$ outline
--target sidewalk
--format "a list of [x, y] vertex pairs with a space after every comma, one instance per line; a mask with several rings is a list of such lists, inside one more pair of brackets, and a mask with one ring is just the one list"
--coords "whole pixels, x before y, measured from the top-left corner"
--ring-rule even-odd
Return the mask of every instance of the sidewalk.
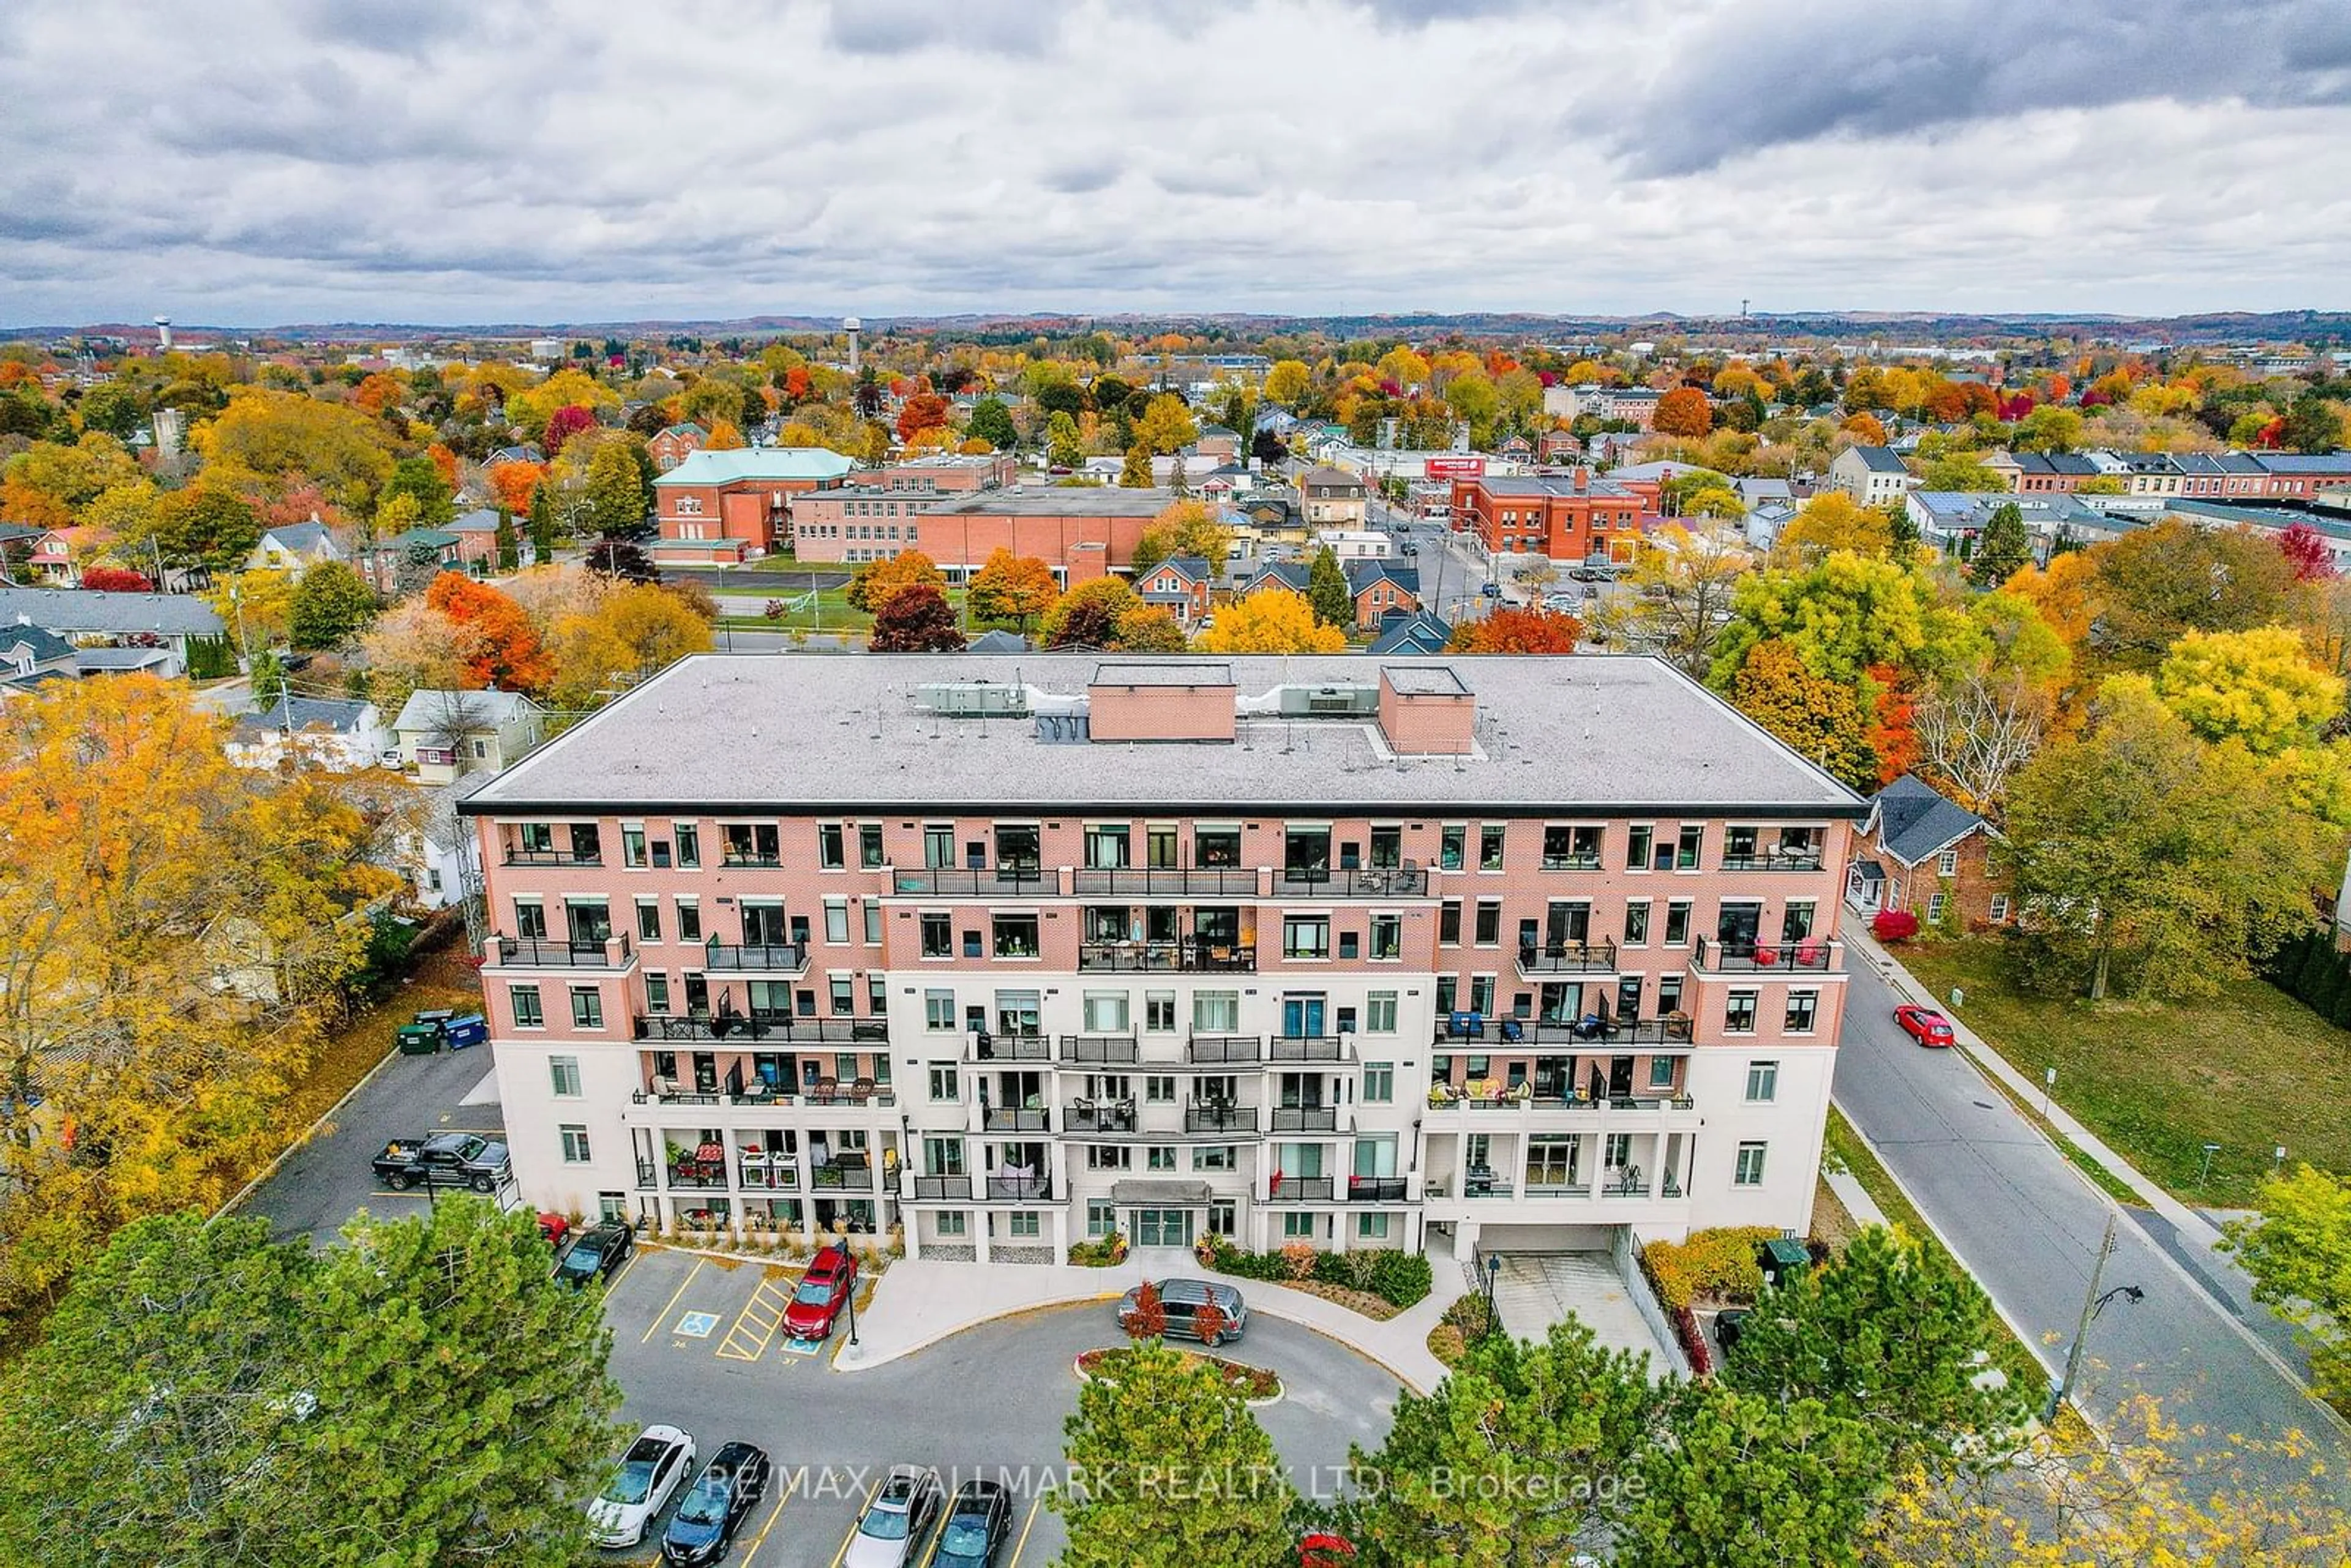
[[[1144, 1260], [1133, 1254], [1123, 1264], [1111, 1267], [994, 1265], [904, 1260], [893, 1263], [877, 1282], [871, 1304], [859, 1314], [857, 1345], [841, 1342], [833, 1359], [834, 1371], [853, 1373], [893, 1362], [985, 1322], [1058, 1305], [1114, 1301], [1146, 1277]], [[1468, 1288], [1461, 1267], [1441, 1248], [1429, 1251], [1435, 1282], [1429, 1296], [1393, 1319], [1378, 1322], [1315, 1295], [1270, 1282], [1233, 1279], [1186, 1264], [1183, 1273], [1228, 1281], [1240, 1290], [1250, 1311], [1305, 1326], [1349, 1346], [1384, 1367], [1407, 1386], [1426, 1394], [1446, 1375], [1446, 1368], [1427, 1351], [1426, 1340], [1447, 1307]], [[1172, 1274], [1163, 1253], [1151, 1260], [1152, 1277], [1164, 1279]]]

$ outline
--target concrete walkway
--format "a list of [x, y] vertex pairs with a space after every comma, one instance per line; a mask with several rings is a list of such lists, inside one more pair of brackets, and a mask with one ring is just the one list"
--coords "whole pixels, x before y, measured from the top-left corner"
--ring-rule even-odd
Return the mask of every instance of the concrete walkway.
[[1543, 1341], [1552, 1326], [1573, 1314], [1593, 1331], [1601, 1350], [1636, 1351], [1646, 1356], [1656, 1375], [1671, 1371], [1673, 1360], [1649, 1328], [1608, 1254], [1602, 1252], [1528, 1253], [1501, 1252], [1493, 1296], [1503, 1331], [1516, 1339]]
[[[1008, 1264], [979, 1267], [969, 1263], [904, 1260], [893, 1263], [877, 1282], [872, 1302], [859, 1314], [857, 1344], [841, 1342], [833, 1359], [834, 1371], [855, 1373], [896, 1360], [980, 1323], [1042, 1308], [1101, 1301], [1105, 1330], [1112, 1329], [1110, 1305], [1146, 1277], [1144, 1261], [1132, 1253], [1123, 1264], [1107, 1268]], [[1450, 1304], [1468, 1291], [1464, 1272], [1440, 1243], [1429, 1250], [1435, 1284], [1429, 1296], [1395, 1318], [1378, 1322], [1318, 1296], [1275, 1283], [1236, 1279], [1203, 1270], [1186, 1256], [1175, 1270], [1164, 1255], [1152, 1260], [1148, 1278], [1164, 1279], [1176, 1275], [1228, 1281], [1241, 1291], [1249, 1309], [1313, 1329], [1378, 1363], [1406, 1386], [1426, 1394], [1446, 1375], [1446, 1369], [1426, 1348], [1426, 1337]]]

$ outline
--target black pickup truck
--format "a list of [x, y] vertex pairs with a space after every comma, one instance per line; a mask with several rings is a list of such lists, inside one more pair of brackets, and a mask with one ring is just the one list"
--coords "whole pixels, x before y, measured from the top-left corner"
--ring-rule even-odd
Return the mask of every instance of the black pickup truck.
[[470, 1134], [452, 1133], [425, 1137], [394, 1138], [372, 1162], [374, 1171], [395, 1192], [421, 1185], [427, 1187], [468, 1187], [479, 1193], [491, 1193], [511, 1176], [507, 1145]]

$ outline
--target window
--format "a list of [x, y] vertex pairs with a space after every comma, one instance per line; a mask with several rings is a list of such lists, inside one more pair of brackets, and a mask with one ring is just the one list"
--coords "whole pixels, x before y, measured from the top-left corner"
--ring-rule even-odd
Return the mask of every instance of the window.
[[702, 931], [697, 901], [690, 898], [678, 898], [676, 902], [677, 934], [679, 941], [690, 943], [702, 940]]
[[1018, 1239], [1034, 1239], [1040, 1236], [1040, 1214], [1033, 1212], [1016, 1212], [1008, 1216], [1008, 1233], [1010, 1238]]
[[942, 1239], [965, 1236], [967, 1232], [967, 1215], [959, 1211], [943, 1211], [936, 1216], [937, 1233]]
[[823, 914], [826, 942], [844, 945], [849, 939], [847, 899], [841, 897], [828, 897], [823, 902]]
[[1330, 922], [1327, 916], [1285, 916], [1283, 924], [1284, 956], [1290, 958], [1325, 959], [1330, 956]]
[[1283, 1222], [1282, 1234], [1286, 1240], [1312, 1240], [1316, 1238], [1315, 1216], [1306, 1213], [1285, 1213], [1282, 1217]]
[[1778, 1064], [1776, 1061], [1757, 1061], [1749, 1062], [1745, 1088], [1745, 1100], [1751, 1103], [1768, 1103], [1776, 1101]]
[[862, 868], [869, 870], [881, 868], [884, 862], [884, 855], [883, 831], [879, 824], [862, 824], [859, 826], [860, 862]]
[[1683, 988], [1683, 977], [1679, 975], [1660, 976], [1658, 986], [1657, 1011], [1662, 1016], [1670, 1016], [1679, 1010]]
[[664, 972], [652, 971], [645, 974], [646, 997], [649, 1014], [666, 1015], [670, 1009], [669, 977]]
[[1526, 1182], [1529, 1188], [1570, 1186], [1576, 1184], [1579, 1178], [1581, 1139], [1575, 1137], [1538, 1135], [1527, 1139]]
[[1785, 942], [1799, 942], [1810, 937], [1813, 930], [1816, 910], [1816, 901], [1809, 899], [1791, 899], [1783, 909], [1782, 938]]
[[1653, 1089], [1671, 1090], [1675, 1084], [1676, 1070], [1675, 1059], [1666, 1056], [1654, 1056], [1649, 1059], [1649, 1086]]
[[725, 840], [724, 859], [726, 864], [771, 867], [780, 863], [778, 830], [772, 824], [728, 823], [722, 828]]
[[1940, 924], [1948, 903], [1948, 894], [1938, 891], [1930, 895], [1926, 916], [1927, 923], [1931, 925]]
[[681, 822], [673, 825], [676, 862], [678, 867], [691, 869], [699, 867], [698, 829], [693, 824]]
[[1817, 1008], [1817, 993], [1811, 990], [1794, 990], [1788, 994], [1784, 1024], [1785, 1032], [1794, 1034], [1809, 1033], [1814, 1030]]
[[1144, 1082], [1145, 1103], [1175, 1103], [1177, 1098], [1176, 1080], [1173, 1075], [1155, 1074], [1145, 1076]]
[[1729, 993], [1726, 1001], [1725, 1032], [1737, 1034], [1752, 1033], [1756, 1029], [1757, 993], [1751, 990], [1735, 990]]
[[2009, 917], [2011, 904], [2009, 896], [2005, 894], [1995, 894], [1990, 899], [1989, 915], [1991, 921], [1995, 923], [2004, 923]]
[[932, 1030], [951, 1031], [957, 1027], [955, 992], [947, 989], [931, 989], [925, 993], [925, 1028]]
[[1479, 832], [1479, 871], [1484, 872], [1495, 872], [1503, 869], [1506, 831], [1500, 825], [1483, 825]]
[[549, 1059], [552, 1094], [563, 1098], [579, 1098], [583, 1094], [578, 1057], [572, 1056], [555, 1056]]
[[1477, 946], [1489, 946], [1499, 945], [1501, 913], [1500, 900], [1480, 899], [1476, 904], [1474, 940]]
[[1235, 1145], [1206, 1145], [1196, 1149], [1192, 1164], [1192, 1169], [1210, 1171], [1229, 1171], [1238, 1167]]
[[1664, 937], [1664, 944], [1669, 946], [1685, 946], [1688, 943], [1692, 907], [1692, 901], [1685, 899], [1668, 901]]
[[821, 869], [844, 869], [846, 864], [843, 832], [841, 826], [836, 823], [818, 824], [819, 862]]
[[1648, 940], [1651, 903], [1648, 899], [1627, 900], [1624, 925], [1624, 944], [1632, 946], [1645, 946]]
[[637, 933], [640, 939], [646, 942], [659, 942], [663, 936], [659, 901], [654, 898], [640, 898], [636, 900]]
[[954, 1063], [933, 1063], [928, 1066], [927, 1083], [929, 1099], [935, 1103], [954, 1103], [960, 1099], [958, 1071]]
[[1461, 939], [1462, 904], [1458, 899], [1447, 899], [1441, 903], [1438, 940], [1441, 944], [1458, 945]]
[[1741, 1142], [1737, 1148], [1733, 1185], [1740, 1186], [1755, 1186], [1763, 1184], [1767, 1145], [1764, 1141]]
[[1238, 993], [1234, 991], [1201, 991], [1194, 993], [1193, 1032], [1202, 1034], [1230, 1034], [1238, 1032]]
[[1086, 1233], [1089, 1238], [1100, 1239], [1113, 1233], [1117, 1229], [1115, 1204], [1106, 1199], [1088, 1199], [1086, 1205]]
[[1241, 833], [1238, 828], [1200, 826], [1195, 828], [1195, 852], [1196, 863], [1203, 868], [1234, 868], [1239, 866], [1241, 858]]
[[1389, 1103], [1394, 1102], [1395, 1066], [1393, 1062], [1365, 1062], [1363, 1069], [1362, 1099], [1365, 1103]]
[[920, 915], [920, 952], [923, 958], [946, 958], [953, 956], [952, 916], [943, 913], [925, 913]]
[[583, 1125], [563, 1124], [559, 1128], [563, 1162], [569, 1164], [585, 1164], [592, 1161], [587, 1128]]
[[[830, 1007], [833, 1016], [841, 1017], [853, 1016], [855, 1009], [854, 987], [853, 977], [844, 974], [834, 974], [828, 977]], [[849, 1075], [852, 1078], [857, 1075], [853, 1072]]]
[[934, 869], [951, 867], [954, 863], [955, 843], [955, 830], [952, 824], [934, 824], [924, 826], [924, 866]]
[[1401, 957], [1402, 915], [1395, 913], [1382, 913], [1372, 915], [1370, 930], [1370, 957], [1374, 960], [1395, 960]]
[[1948, 877], [1957, 875], [1959, 852], [1955, 847], [1943, 850], [1938, 856], [1937, 864], [1938, 874]]
[[1125, 1145], [1094, 1145], [1087, 1147], [1087, 1162], [1089, 1170], [1123, 1170], [1131, 1167], [1131, 1150]]
[[1635, 824], [1629, 828], [1626, 870], [1644, 873], [1648, 870], [1654, 838], [1654, 827], [1649, 824]]
[[999, 958], [1029, 959], [1038, 957], [1040, 952], [1038, 916], [1033, 914], [1000, 915], [992, 916], [993, 955]]
[[1176, 999], [1174, 992], [1155, 991], [1146, 993], [1144, 1030], [1154, 1032], [1173, 1032], [1177, 1027]]
[[1438, 869], [1442, 871], [1458, 871], [1463, 869], [1467, 829], [1465, 824], [1446, 824], [1441, 829]]
[[[882, 1017], [887, 1010], [887, 991], [886, 976], [879, 970], [868, 972], [867, 979], [868, 998], [868, 1010], [874, 1017]], [[882, 1061], [886, 1064], [886, 1056]]]
[[1084, 863], [1089, 870], [1124, 869], [1130, 865], [1130, 829], [1124, 824], [1088, 826], [1083, 831]]
[[1482, 1015], [1493, 1013], [1497, 977], [1489, 973], [1471, 977], [1469, 1009]]
[[1694, 870], [1698, 866], [1704, 831], [1701, 825], [1690, 825], [1680, 828], [1675, 852], [1675, 870]]
[[1179, 1168], [1176, 1149], [1171, 1146], [1161, 1146], [1156, 1145], [1146, 1148], [1146, 1170], [1159, 1172], [1174, 1172]]
[[633, 868], [644, 868], [648, 862], [646, 836], [642, 827], [623, 827], [622, 833], [624, 866]]
[[1457, 1009], [1458, 977], [1451, 975], [1437, 976], [1434, 998], [1435, 1011], [1441, 1019]]
[[517, 936], [526, 940], [545, 940], [547, 933], [544, 906], [538, 897], [518, 898], [515, 901], [515, 913]]
[[603, 1020], [601, 991], [591, 987], [575, 987], [570, 989], [571, 1009], [574, 1026], [582, 1029], [601, 1029]]
[[1362, 1213], [1355, 1216], [1357, 1239], [1371, 1240], [1384, 1240], [1389, 1237], [1392, 1216], [1382, 1213]]
[[1397, 1030], [1397, 993], [1391, 991], [1374, 991], [1366, 994], [1364, 1009], [1364, 1033], [1391, 1034]]
[[1087, 991], [1082, 998], [1082, 1015], [1085, 1032], [1095, 1034], [1124, 1034], [1130, 1029], [1130, 1000], [1128, 993], [1122, 991]]

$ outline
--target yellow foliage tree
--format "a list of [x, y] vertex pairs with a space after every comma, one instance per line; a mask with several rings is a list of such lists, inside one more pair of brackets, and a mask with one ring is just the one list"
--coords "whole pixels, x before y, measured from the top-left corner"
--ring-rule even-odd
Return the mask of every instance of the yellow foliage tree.
[[1773, 564], [1784, 566], [1808, 566], [1840, 549], [1872, 556], [1888, 555], [1893, 544], [1891, 520], [1881, 508], [1862, 507], [1843, 491], [1828, 490], [1814, 494], [1782, 530], [1773, 545]]
[[1282, 589], [1265, 589], [1217, 611], [1214, 625], [1196, 639], [1196, 646], [1205, 652], [1233, 654], [1263, 653], [1322, 653], [1343, 652], [1347, 644], [1343, 631], [1319, 622], [1304, 596]]
[[729, 450], [745, 448], [747, 444], [739, 429], [730, 422], [722, 419], [716, 422], [711, 428], [705, 444], [705, 450]]
[[620, 404], [619, 393], [581, 371], [568, 368], [557, 371], [536, 386], [510, 395], [506, 404], [509, 421], [528, 439], [537, 440], [545, 431], [549, 421], [559, 408], [576, 405], [593, 412]]
[[558, 707], [577, 711], [600, 706], [609, 695], [689, 654], [709, 652], [714, 643], [709, 624], [677, 595], [656, 584], [631, 583], [612, 587], [591, 610], [567, 613], [556, 624], [550, 644], [558, 672], [553, 692]]

